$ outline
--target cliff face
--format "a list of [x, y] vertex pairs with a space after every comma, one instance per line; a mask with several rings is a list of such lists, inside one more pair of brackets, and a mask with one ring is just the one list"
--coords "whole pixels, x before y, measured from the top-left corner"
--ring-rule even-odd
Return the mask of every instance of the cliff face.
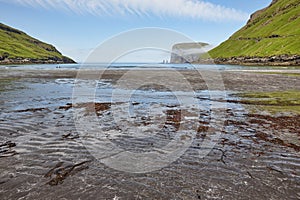
[[209, 45], [206, 43], [178, 43], [180, 44], [175, 44], [172, 48], [171, 61], [169, 62], [174, 63], [191, 63], [196, 62], [198, 61], [201, 54], [205, 52], [204, 49], [204, 48]]
[[62, 55], [54, 46], [47, 44], [29, 36], [25, 33], [19, 30], [10, 27], [1, 23], [0, 24], [0, 64], [16, 64], [39, 63], [75, 63], [72, 59]]
[[300, 65], [300, 39], [300, 0], [273, 0], [270, 6], [254, 13], [244, 27], [235, 33], [226, 41], [209, 52], [210, 56], [218, 63], [241, 64], [268, 64], [281, 65], [279, 64], [288, 65]]

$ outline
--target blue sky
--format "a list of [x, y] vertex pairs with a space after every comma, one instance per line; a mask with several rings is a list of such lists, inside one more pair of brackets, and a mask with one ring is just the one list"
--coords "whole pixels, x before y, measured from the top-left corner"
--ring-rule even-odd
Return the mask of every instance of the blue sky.
[[92, 50], [104, 41], [113, 36], [122, 32], [133, 29], [147, 27], [157, 27], [171, 29], [182, 33], [189, 37], [195, 41], [206, 42], [213, 45], [217, 45], [228, 38], [232, 34], [246, 23], [251, 13], [270, 4], [272, 0], [253, 0], [249, 1], [241, 0], [64, 0], [0, 0], [0, 21], [8, 25], [19, 29], [34, 37], [53, 45], [64, 54], [71, 57], [79, 62], [83, 61], [89, 53]]

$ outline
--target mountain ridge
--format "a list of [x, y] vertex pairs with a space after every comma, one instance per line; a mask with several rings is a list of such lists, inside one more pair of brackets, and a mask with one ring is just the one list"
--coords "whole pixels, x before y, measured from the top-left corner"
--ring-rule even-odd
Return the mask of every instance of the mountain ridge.
[[296, 27], [300, 27], [300, 4], [299, 0], [273, 0], [269, 6], [263, 9], [259, 10], [252, 14], [246, 25], [236, 32], [228, 39], [215, 48], [209, 51], [209, 55], [213, 58], [215, 63], [220, 64], [233, 64], [256, 65], [300, 65], [300, 29]]
[[11, 27], [0, 22], [0, 64], [41, 64], [76, 63], [72, 59], [65, 56], [60, 53], [54, 46], [41, 41], [32, 37], [28, 35], [24, 32], [20, 30]]

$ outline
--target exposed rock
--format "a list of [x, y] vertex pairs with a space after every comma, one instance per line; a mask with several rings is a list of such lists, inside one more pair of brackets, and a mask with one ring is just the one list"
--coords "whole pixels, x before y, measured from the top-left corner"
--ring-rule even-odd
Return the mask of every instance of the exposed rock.
[[[217, 64], [221, 64], [240, 65], [261, 65], [280, 66], [299, 66], [300, 64], [300, 55], [290, 55], [292, 56], [286, 55], [279, 55], [281, 56], [261, 57], [242, 57], [222, 58], [218, 58], [210, 61]], [[204, 60], [204, 62], [207, 62], [207, 60]]]
[[56, 57], [51, 57], [47, 59], [42, 59], [24, 58], [5, 58], [0, 56], [0, 64], [6, 65], [17, 64], [59, 64], [70, 63], [74, 63], [76, 62], [67, 57], [60, 58]]
[[202, 43], [198, 42], [200, 43], [183, 43], [175, 44], [172, 48], [171, 61], [169, 62], [174, 63], [191, 63], [196, 62], [198, 61], [201, 54], [205, 53], [205, 47], [209, 46], [208, 45], [207, 43]]

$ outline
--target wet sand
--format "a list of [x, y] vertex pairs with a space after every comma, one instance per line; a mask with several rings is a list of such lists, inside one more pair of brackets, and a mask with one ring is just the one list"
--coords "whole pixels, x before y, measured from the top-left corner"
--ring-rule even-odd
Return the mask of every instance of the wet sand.
[[[1, 81], [0, 150], [0, 199], [168, 199], [300, 199], [300, 139], [300, 117], [289, 113], [277, 115], [263, 113], [250, 113], [248, 107], [240, 103], [239, 99], [231, 94], [248, 91], [271, 91], [300, 90], [300, 76], [293, 77], [277, 74], [263, 74], [241, 71], [220, 71], [225, 91], [219, 91], [220, 97], [213, 100], [220, 111], [212, 114], [210, 106], [212, 101], [206, 90], [219, 87], [213, 84], [214, 74], [206, 73], [212, 83], [209, 88], [199, 74], [192, 70], [179, 70], [195, 92], [195, 99], [202, 105], [195, 110], [191, 105], [179, 106], [175, 95], [158, 84], [140, 88], [134, 93], [131, 102], [110, 101], [111, 91], [119, 86], [118, 82], [128, 70], [107, 70], [97, 84], [96, 103], [87, 101], [77, 105], [72, 102], [72, 96], [77, 70], [7, 70], [1, 69], [0, 77]], [[91, 149], [99, 147], [102, 138], [87, 138], [78, 131], [74, 119], [74, 114], [79, 108], [85, 117], [94, 112], [100, 125], [96, 128], [106, 132], [118, 130], [126, 134], [111, 136], [110, 140], [124, 151], [137, 152], [154, 151], [164, 146], [174, 139], [177, 133], [195, 130], [195, 136], [187, 151], [174, 162], [160, 170], [137, 174], [115, 170], [100, 162], [90, 153]], [[112, 112], [127, 105], [128, 102], [132, 111], [131, 119], [119, 119], [119, 124], [113, 123]], [[210, 138], [214, 132], [220, 132], [220, 136], [206, 157], [199, 156], [205, 140]], [[130, 131], [146, 126], [150, 136], [134, 138]], [[137, 73], [139, 78], [127, 80], [128, 86], [142, 80], [153, 71], [144, 70]], [[190, 95], [179, 82], [169, 77], [168, 83], [176, 86], [181, 95]], [[153, 117], [149, 111], [156, 111], [158, 104], [165, 121], [157, 126], [162, 119]], [[95, 78], [97, 73], [89, 70], [88, 78]], [[189, 121], [195, 115], [200, 117]], [[220, 120], [223, 127], [217, 126]], [[126, 94], [126, 88], [120, 88]], [[160, 70], [160, 74], [166, 73]]]
[[[188, 80], [195, 90], [203, 90], [207, 89], [207, 84], [200, 76], [220, 74], [225, 90], [232, 91], [271, 91], [300, 90], [299, 80], [300, 70], [298, 69], [274, 69], [270, 70], [258, 69], [247, 69], [241, 70], [235, 69], [233, 70], [217, 71], [207, 72], [207, 70], [185, 70], [179, 70], [179, 73], [183, 75]], [[75, 79], [78, 75], [78, 70], [69, 69], [45, 70], [47, 69], [42, 70], [8, 69], [0, 69], [0, 79], [7, 78], [21, 79], [19, 78], [54, 79], [64, 78]], [[114, 82], [121, 78], [126, 73], [130, 71], [125, 69], [121, 69], [117, 70], [82, 70], [82, 71], [88, 79], [99, 79], [101, 74], [101, 80], [106, 80]], [[160, 74], [165, 74], [171, 70], [162, 70], [148, 70], [144, 69], [142, 70], [130, 70], [135, 73], [139, 73], [141, 76], [147, 74], [147, 72], [157, 72]], [[287, 74], [292, 73], [299, 74], [299, 76], [284, 76], [285, 72]], [[170, 80], [177, 84], [176, 80]], [[215, 77], [209, 77], [213, 79]], [[272, 74], [277, 73], [279, 74]]]

